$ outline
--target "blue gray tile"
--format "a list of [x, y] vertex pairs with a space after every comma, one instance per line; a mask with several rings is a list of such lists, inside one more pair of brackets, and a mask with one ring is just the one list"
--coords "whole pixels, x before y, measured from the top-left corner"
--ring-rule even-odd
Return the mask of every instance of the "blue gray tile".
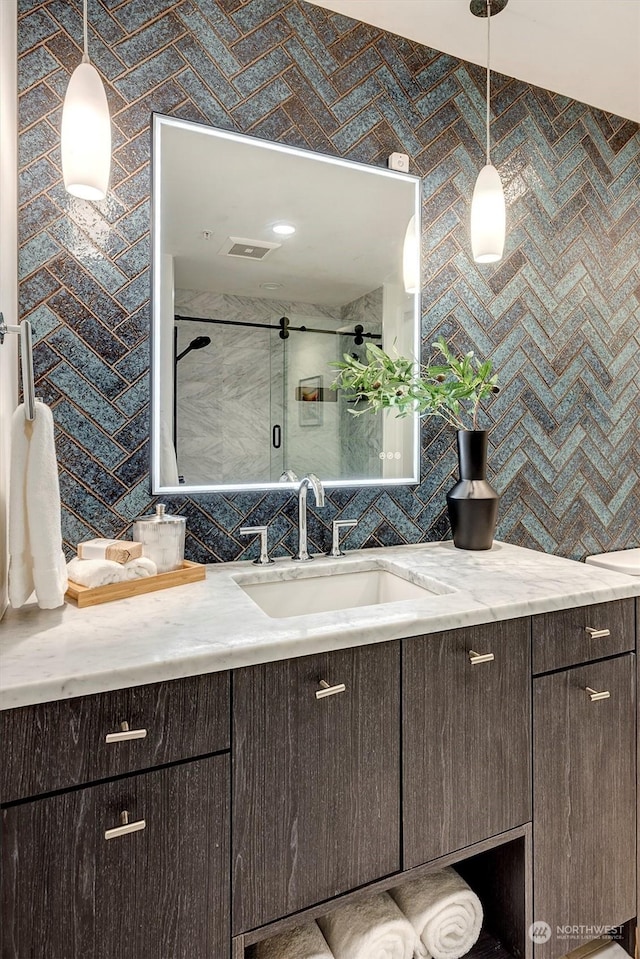
[[[89, 535], [123, 535], [134, 516], [151, 509], [147, 435], [149, 388], [149, 115], [154, 109], [382, 165], [393, 148], [409, 153], [412, 171], [423, 174], [423, 355], [438, 334], [495, 362], [503, 385], [484, 418], [491, 431], [491, 478], [503, 495], [498, 533], [520, 544], [573, 556], [636, 544], [640, 485], [630, 468], [639, 447], [640, 200], [640, 132], [632, 123], [499, 75], [494, 79], [494, 157], [507, 187], [509, 224], [505, 259], [496, 267], [476, 266], [469, 257], [469, 201], [484, 149], [484, 102], [482, 69], [299, 0], [250, 0], [237, 6], [209, 0], [154, 0], [153, 4], [104, 0], [91, 24], [91, 43], [107, 80], [114, 130], [113, 189], [101, 205], [79, 204], [66, 196], [61, 181], [58, 133], [62, 98], [80, 48], [81, 0], [19, 0], [20, 172], [21, 193], [20, 312], [35, 324], [38, 393], [53, 405], [59, 432], [64, 536], [68, 551]], [[333, 516], [358, 518], [349, 542], [353, 547], [448, 538], [444, 491], [454, 481], [456, 462], [453, 431], [425, 420], [422, 430], [422, 482], [415, 487], [332, 490], [325, 510], [310, 509], [310, 539], [315, 549], [325, 549]], [[175, 498], [189, 519], [188, 556], [207, 562], [252, 556], [256, 547], [237, 535], [240, 524], [268, 520], [276, 555], [295, 550], [296, 500], [293, 495], [248, 493]]]

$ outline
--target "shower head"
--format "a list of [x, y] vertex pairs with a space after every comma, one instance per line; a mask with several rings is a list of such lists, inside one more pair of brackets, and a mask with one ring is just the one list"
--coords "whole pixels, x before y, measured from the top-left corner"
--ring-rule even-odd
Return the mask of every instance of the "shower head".
[[207, 347], [211, 342], [211, 337], [202, 335], [194, 338], [182, 352], [176, 356], [176, 363], [193, 350], [198, 350]]

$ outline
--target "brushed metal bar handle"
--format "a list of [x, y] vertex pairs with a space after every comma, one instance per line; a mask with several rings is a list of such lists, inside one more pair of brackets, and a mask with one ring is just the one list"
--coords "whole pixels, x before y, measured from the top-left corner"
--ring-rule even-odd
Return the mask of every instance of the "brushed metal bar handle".
[[472, 665], [475, 665], [494, 661], [496, 656], [492, 653], [480, 654], [473, 650], [469, 650], [469, 660]]
[[106, 830], [104, 834], [105, 840], [110, 840], [131, 833], [146, 829], [146, 821], [143, 819], [129, 823], [129, 814], [127, 810], [123, 810], [120, 815], [120, 825]]
[[320, 680], [319, 684], [322, 688], [316, 691], [315, 695], [317, 700], [344, 692], [347, 689], [344, 683], [337, 684], [332, 686], [324, 680]]
[[120, 731], [106, 734], [105, 739], [105, 744], [114, 743], [138, 739], [144, 739], [147, 735], [147, 730], [143, 728], [131, 730], [127, 721], [120, 723]]
[[589, 636], [589, 638], [594, 639], [608, 637], [611, 635], [609, 629], [597, 629], [592, 627], [586, 626], [585, 630]]
[[610, 690], [601, 691], [597, 691], [590, 687], [586, 687], [585, 689], [588, 694], [590, 699], [592, 702], [609, 699], [610, 697]]

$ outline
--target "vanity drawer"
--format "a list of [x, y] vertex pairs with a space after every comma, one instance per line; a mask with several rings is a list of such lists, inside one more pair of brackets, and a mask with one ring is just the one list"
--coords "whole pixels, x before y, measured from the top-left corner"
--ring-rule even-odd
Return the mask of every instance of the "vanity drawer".
[[4, 959], [220, 959], [229, 953], [229, 755], [223, 754], [135, 775], [10, 806], [2, 811], [3, 837], [7, 866], [2, 887], [0, 954]]
[[8, 710], [0, 712], [0, 740], [3, 744], [3, 761], [0, 765], [0, 800], [6, 802], [187, 758], [204, 755], [229, 748], [229, 673], [220, 672], [205, 675]]
[[533, 673], [541, 673], [589, 662], [635, 649], [635, 630], [634, 599], [628, 599], [542, 614], [532, 618]]

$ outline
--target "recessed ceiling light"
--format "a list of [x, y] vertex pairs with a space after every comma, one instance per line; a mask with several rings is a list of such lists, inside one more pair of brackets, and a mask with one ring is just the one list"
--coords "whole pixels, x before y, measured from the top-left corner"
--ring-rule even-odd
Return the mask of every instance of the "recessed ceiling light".
[[296, 228], [292, 225], [287, 223], [278, 223], [273, 226], [272, 229], [274, 233], [280, 236], [291, 236], [296, 232]]
[[263, 283], [258, 286], [263, 289], [270, 291], [274, 291], [282, 288], [284, 284], [273, 282], [269, 283]]

